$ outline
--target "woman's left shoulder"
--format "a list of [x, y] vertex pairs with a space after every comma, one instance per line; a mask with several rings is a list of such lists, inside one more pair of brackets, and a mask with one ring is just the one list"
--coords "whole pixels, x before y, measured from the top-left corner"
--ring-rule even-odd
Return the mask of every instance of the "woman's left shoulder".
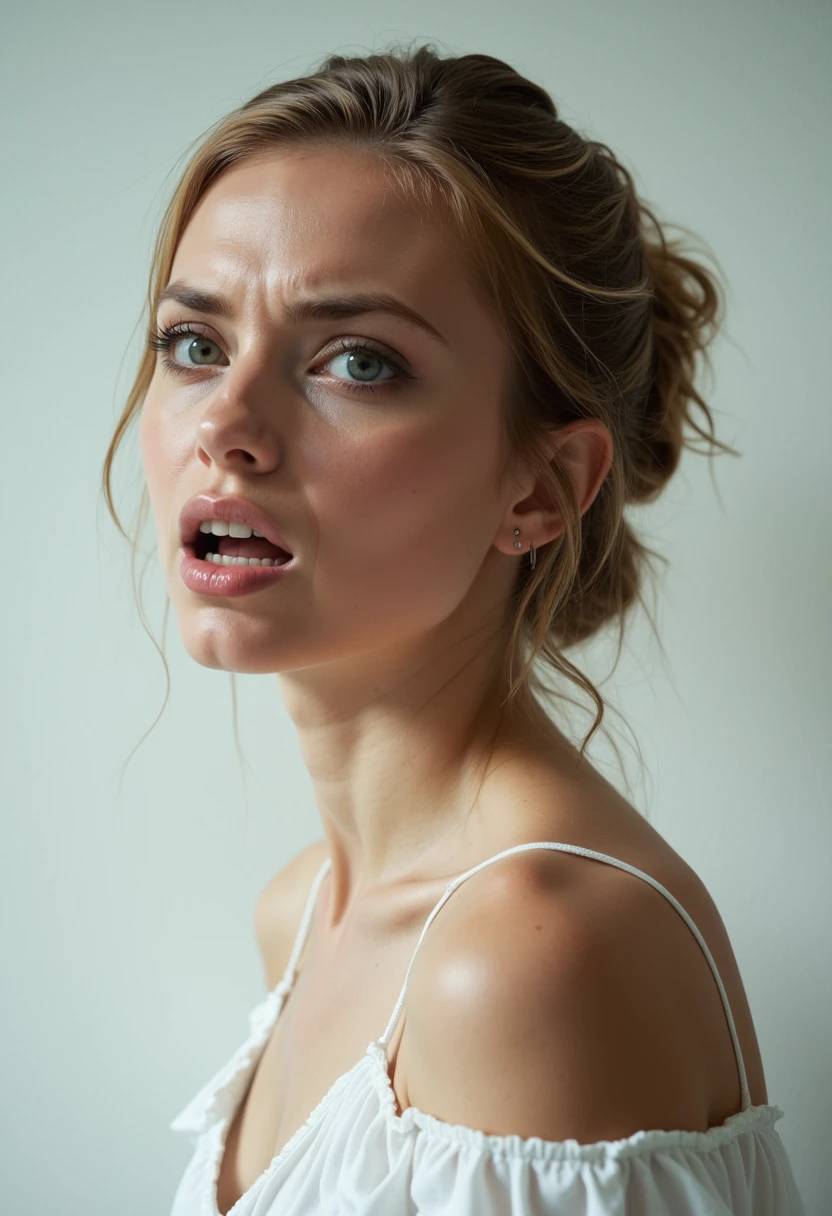
[[[648, 1102], [648, 1071], [655, 1079], [657, 1113], [682, 1094], [689, 1126], [698, 1126], [697, 1100], [706, 1112], [704, 1126], [714, 1126], [740, 1109], [741, 1098], [736, 1058], [719, 989], [708, 959], [687, 918], [700, 933], [724, 986], [744, 1058], [753, 1104], [767, 1102], [764, 1073], [750, 1010], [726, 926], [704, 880], [650, 825], [631, 822], [598, 814], [583, 820], [588, 829], [537, 835], [537, 841], [573, 845], [588, 853], [546, 848], [521, 850], [471, 876], [451, 899], [461, 897], [452, 917], [438, 917], [415, 960], [411, 997], [412, 1036], [433, 1058], [439, 1046], [429, 1027], [441, 1024], [445, 1036], [452, 1025], [482, 1036], [495, 1033], [494, 1041], [535, 1042], [540, 1054], [551, 1026], [571, 1036], [570, 1067], [576, 1067], [583, 1051], [585, 1072], [571, 1079], [577, 1084], [603, 1077], [608, 1098], [616, 1076], [623, 1089], [639, 1085]], [[634, 1055], [641, 1055], [644, 1071], [627, 1072]], [[665, 1089], [662, 1079], [669, 1068], [677, 1082]], [[623, 1122], [640, 1114], [623, 1104]], [[561, 1071], [565, 1065], [556, 1042], [552, 1044]], [[482, 1026], [476, 1010], [489, 1010]]]

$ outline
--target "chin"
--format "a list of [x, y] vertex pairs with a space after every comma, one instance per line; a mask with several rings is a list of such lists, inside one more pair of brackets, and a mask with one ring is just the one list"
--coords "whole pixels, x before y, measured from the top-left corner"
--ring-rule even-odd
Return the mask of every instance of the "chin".
[[233, 623], [229, 629], [215, 626], [201, 629], [197, 621], [193, 620], [184, 625], [180, 624], [180, 634], [184, 650], [194, 662], [208, 669], [243, 674], [269, 674], [279, 670], [281, 661], [274, 647], [260, 646], [242, 636], [243, 631]]

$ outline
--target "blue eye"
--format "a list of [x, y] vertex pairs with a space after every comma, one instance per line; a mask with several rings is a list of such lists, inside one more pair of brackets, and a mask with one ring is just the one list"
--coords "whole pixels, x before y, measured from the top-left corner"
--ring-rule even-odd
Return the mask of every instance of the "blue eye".
[[[336, 378], [348, 391], [359, 394], [378, 392], [377, 385], [397, 386], [397, 382], [414, 378], [412, 373], [391, 356], [376, 349], [365, 341], [355, 338], [343, 338], [336, 348], [319, 367], [326, 368], [338, 358], [345, 358], [347, 374], [357, 378], [352, 380]], [[181, 376], [200, 368], [217, 366], [216, 354], [222, 355], [221, 349], [215, 341], [195, 328], [192, 323], [181, 323], [157, 329], [148, 340], [148, 346], [164, 354], [162, 364], [173, 374]], [[184, 345], [191, 358], [206, 361], [183, 364], [171, 357], [172, 348], [180, 345], [185, 337], [191, 341]], [[394, 374], [382, 378], [373, 368], [378, 365], [386, 366]]]
[[[377, 349], [363, 340], [355, 338], [344, 338], [339, 340], [337, 348], [334, 352], [330, 352], [326, 360], [319, 366], [326, 367], [340, 357], [346, 357], [346, 368], [350, 375], [358, 376], [357, 380], [338, 380], [348, 391], [359, 394], [370, 394], [378, 391], [386, 385], [392, 390], [399, 389], [404, 381], [415, 379], [414, 375], [397, 359]], [[383, 365], [392, 370], [393, 375], [381, 379], [377, 373], [371, 375], [365, 380], [360, 378], [373, 371], [373, 365]]]
[[382, 356], [370, 348], [357, 346], [347, 347], [329, 358], [324, 366], [334, 363], [338, 359], [346, 359], [346, 369], [350, 375], [359, 377], [357, 382], [348, 383], [348, 387], [354, 387], [354, 383], [364, 386], [379, 382], [379, 376], [373, 365], [385, 365], [393, 371], [392, 379], [396, 378], [395, 373], [397, 369], [390, 360]]
[[170, 358], [170, 352], [173, 347], [179, 344], [184, 337], [192, 339], [186, 348], [200, 358], [209, 353], [211, 347], [222, 353], [217, 343], [188, 324], [180, 324], [161, 328], [152, 334], [148, 341], [150, 347], [165, 354], [162, 363], [172, 372], [179, 374], [200, 366], [216, 366], [213, 362], [199, 363], [184, 365]]

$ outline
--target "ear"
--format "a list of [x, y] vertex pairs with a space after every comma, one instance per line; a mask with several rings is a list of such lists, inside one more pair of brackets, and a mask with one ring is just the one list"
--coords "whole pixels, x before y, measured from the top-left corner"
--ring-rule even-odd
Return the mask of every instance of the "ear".
[[[556, 454], [572, 480], [582, 516], [590, 507], [611, 467], [614, 449], [610, 430], [599, 419], [578, 419], [550, 434], [546, 447], [551, 460]], [[534, 542], [536, 550], [565, 531], [565, 522], [547, 487], [528, 470], [525, 485], [531, 487], [525, 497], [515, 502], [506, 513], [495, 543], [502, 552], [517, 556], [515, 541], [519, 541], [522, 550], [528, 551], [530, 541]], [[514, 528], [520, 528], [519, 536], [514, 535]]]

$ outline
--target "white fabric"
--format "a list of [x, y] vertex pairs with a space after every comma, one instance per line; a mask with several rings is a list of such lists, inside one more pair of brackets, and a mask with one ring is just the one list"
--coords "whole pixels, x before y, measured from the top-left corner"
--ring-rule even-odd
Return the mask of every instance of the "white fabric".
[[[228, 1216], [528, 1216], [806, 1216], [787, 1155], [775, 1125], [785, 1112], [775, 1105], [751, 1105], [743, 1059], [724, 988], [702, 934], [672, 895], [652, 877], [620, 860], [575, 845], [535, 841], [502, 851], [451, 881], [425, 923], [388, 1027], [349, 1071], [340, 1076], [302, 1126], [231, 1209]], [[572, 1139], [558, 1142], [515, 1135], [491, 1136], [470, 1127], [447, 1123], [411, 1106], [399, 1116], [388, 1070], [387, 1047], [403, 1005], [412, 960], [434, 916], [460, 883], [493, 861], [528, 848], [555, 848], [615, 865], [649, 882], [672, 902], [699, 941], [717, 981], [735, 1049], [742, 1088], [742, 1110], [706, 1132], [648, 1130], [622, 1139], [583, 1145]], [[289, 964], [281, 981], [249, 1015], [249, 1035], [228, 1063], [208, 1082], [169, 1126], [192, 1136], [196, 1148], [177, 1189], [170, 1216], [218, 1216], [216, 1186], [227, 1132], [295, 979], [317, 893], [330, 865], [327, 859], [314, 880]]]

